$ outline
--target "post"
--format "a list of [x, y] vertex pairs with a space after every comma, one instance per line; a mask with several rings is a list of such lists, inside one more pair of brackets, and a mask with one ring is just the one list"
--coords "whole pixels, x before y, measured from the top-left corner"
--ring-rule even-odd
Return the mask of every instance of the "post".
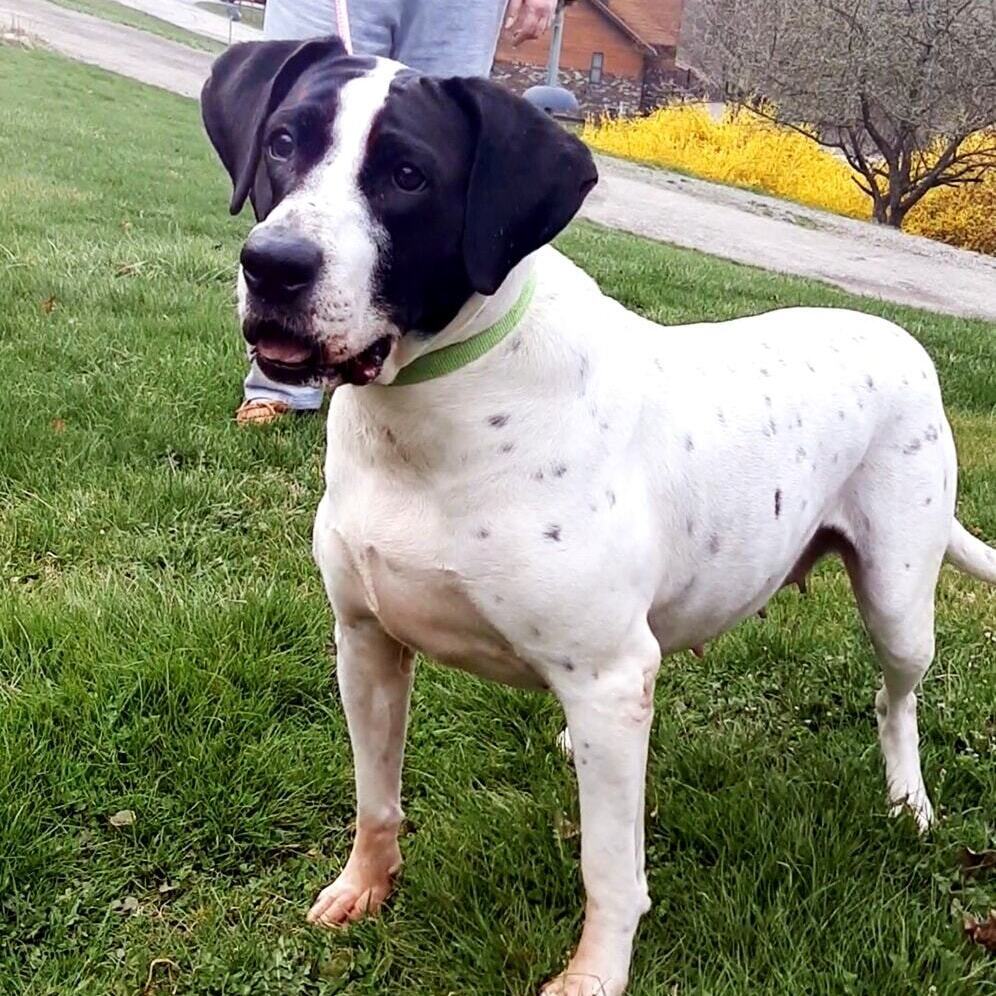
[[547, 86], [557, 86], [558, 80], [559, 65], [563, 34], [565, 10], [565, 0], [559, 0], [556, 11], [551, 35], [546, 82]]

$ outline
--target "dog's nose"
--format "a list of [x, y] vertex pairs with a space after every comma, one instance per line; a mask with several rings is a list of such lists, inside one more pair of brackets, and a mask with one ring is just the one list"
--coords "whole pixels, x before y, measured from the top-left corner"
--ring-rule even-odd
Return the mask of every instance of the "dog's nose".
[[253, 295], [266, 302], [276, 304], [287, 304], [311, 287], [317, 277], [322, 261], [322, 250], [309, 240], [285, 231], [261, 228], [251, 234], [244, 246], [240, 258], [246, 283]]

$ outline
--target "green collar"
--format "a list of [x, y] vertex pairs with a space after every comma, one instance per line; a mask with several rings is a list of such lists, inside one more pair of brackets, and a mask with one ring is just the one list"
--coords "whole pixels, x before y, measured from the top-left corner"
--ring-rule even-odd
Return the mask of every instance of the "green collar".
[[510, 310], [494, 324], [465, 340], [421, 355], [401, 369], [389, 386], [405, 386], [425, 382], [454, 372], [486, 354], [508, 336], [518, 325], [530, 303], [535, 289], [535, 276], [530, 274], [517, 300]]

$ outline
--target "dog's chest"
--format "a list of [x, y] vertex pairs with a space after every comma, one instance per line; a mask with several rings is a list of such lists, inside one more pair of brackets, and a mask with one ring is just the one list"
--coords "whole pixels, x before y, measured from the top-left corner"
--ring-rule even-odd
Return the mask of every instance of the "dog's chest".
[[[612, 598], [601, 599], [608, 619], [593, 619], [590, 610], [562, 633], [567, 602], [589, 602], [590, 588], [600, 589], [606, 563], [628, 563], [642, 578], [623, 582], [651, 584], [637, 557], [642, 542], [633, 524], [646, 513], [624, 475], [614, 474], [605, 437], [590, 413], [590, 399], [563, 404], [555, 420], [541, 407], [542, 426], [530, 420], [530, 405], [475, 404], [473, 391], [457, 407], [460, 417], [432, 434], [439, 451], [429, 454], [396, 418], [388, 428], [381, 413], [363, 418], [342, 399], [330, 418], [326, 493], [316, 538], [316, 554], [337, 561], [338, 590], [332, 592], [337, 614], [351, 610], [375, 616], [389, 634], [435, 658], [511, 684], [541, 687], [549, 662], [590, 625], [597, 639], [611, 638]], [[595, 433], [579, 431], [578, 422], [594, 424]], [[614, 424], [623, 424], [619, 410], [609, 413]]]

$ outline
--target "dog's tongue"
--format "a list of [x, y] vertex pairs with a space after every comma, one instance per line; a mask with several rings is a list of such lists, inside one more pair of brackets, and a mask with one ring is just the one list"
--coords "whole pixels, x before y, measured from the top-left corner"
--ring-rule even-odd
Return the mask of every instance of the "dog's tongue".
[[306, 345], [287, 338], [278, 338], [268, 339], [264, 338], [256, 344], [256, 352], [267, 360], [288, 365], [299, 364], [308, 360], [311, 354], [311, 349]]

